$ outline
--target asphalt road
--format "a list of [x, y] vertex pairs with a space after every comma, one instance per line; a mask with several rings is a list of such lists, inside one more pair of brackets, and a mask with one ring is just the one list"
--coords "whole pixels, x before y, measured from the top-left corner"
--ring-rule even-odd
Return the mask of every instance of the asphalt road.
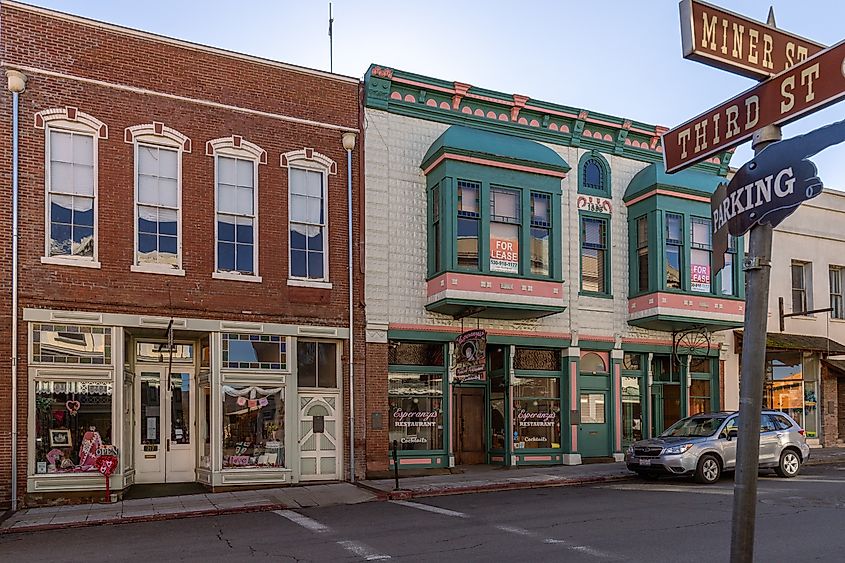
[[[377, 502], [355, 505], [94, 527], [0, 536], [0, 562], [46, 561], [141, 561], [147, 563], [182, 560], [220, 561], [269, 560], [321, 561], [399, 560], [444, 562], [494, 560], [591, 562], [616, 561], [728, 561], [733, 484], [729, 477], [714, 486], [701, 486], [686, 480], [667, 479], [655, 482], [627, 481], [594, 486], [554, 488], [454, 496], [406, 502]], [[758, 512], [756, 559], [762, 561], [842, 560], [845, 549], [845, 465], [806, 467], [794, 480], [761, 475]]]

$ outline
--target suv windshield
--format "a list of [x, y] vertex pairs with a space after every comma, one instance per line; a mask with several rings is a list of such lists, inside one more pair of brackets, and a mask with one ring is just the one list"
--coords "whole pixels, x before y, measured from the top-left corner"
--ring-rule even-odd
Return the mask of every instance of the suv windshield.
[[713, 435], [719, 428], [726, 418], [726, 416], [695, 416], [678, 421], [668, 429], [661, 434], [660, 437], [705, 437]]

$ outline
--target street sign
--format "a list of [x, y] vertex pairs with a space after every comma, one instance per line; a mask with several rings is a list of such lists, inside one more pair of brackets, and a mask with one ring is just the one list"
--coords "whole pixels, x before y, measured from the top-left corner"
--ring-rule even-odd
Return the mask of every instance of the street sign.
[[733, 147], [750, 138], [755, 131], [769, 125], [781, 125], [792, 121], [803, 115], [817, 111], [841, 99], [845, 94], [845, 40], [795, 66], [751, 88], [743, 93], [665, 133], [661, 141], [666, 171], [672, 173], [684, 169], [713, 155]]
[[758, 80], [764, 80], [789, 68], [824, 49], [823, 45], [698, 0], [681, 0], [680, 8], [683, 57]]
[[808, 158], [828, 147], [845, 141], [845, 119], [793, 138], [776, 142], [767, 146], [739, 169], [728, 184], [721, 184], [711, 198], [711, 207], [713, 236], [714, 270], [718, 273], [724, 266], [724, 254], [727, 248], [727, 234], [738, 237], [744, 234], [754, 225], [767, 223], [775, 227], [796, 210], [801, 203], [819, 195], [824, 187], [815, 166]]

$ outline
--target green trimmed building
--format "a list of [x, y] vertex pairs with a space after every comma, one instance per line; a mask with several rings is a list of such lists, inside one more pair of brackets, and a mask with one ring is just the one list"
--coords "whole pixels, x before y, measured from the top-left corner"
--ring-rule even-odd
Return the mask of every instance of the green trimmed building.
[[621, 458], [629, 442], [658, 433], [684, 415], [723, 408], [721, 343], [743, 321], [742, 243], [733, 240], [727, 256], [728, 267], [717, 276], [711, 275], [709, 197], [728, 172], [728, 152], [679, 174], [665, 175], [660, 144], [664, 127], [372, 65], [365, 76], [365, 293], [367, 308], [366, 436], [368, 473], [389, 470], [395, 446], [400, 467], [420, 469], [482, 463], [510, 466], [532, 464], [576, 464], [586, 457]]

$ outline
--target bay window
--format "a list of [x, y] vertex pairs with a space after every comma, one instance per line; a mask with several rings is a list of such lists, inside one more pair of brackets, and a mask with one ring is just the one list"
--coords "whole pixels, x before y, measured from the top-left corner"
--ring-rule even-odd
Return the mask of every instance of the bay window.
[[637, 267], [637, 291], [644, 292], [648, 291], [650, 286], [649, 279], [649, 259], [648, 236], [648, 216], [641, 216], [636, 221], [636, 237]]
[[530, 249], [531, 265], [531, 274], [541, 276], [548, 277], [550, 273], [551, 261], [550, 249], [551, 227], [551, 196], [547, 194], [531, 192], [531, 245]]
[[691, 220], [690, 278], [690, 291], [704, 293], [711, 293], [711, 259], [712, 249], [711, 220], [694, 217]]
[[666, 231], [665, 248], [666, 274], [665, 283], [667, 288], [676, 289], [683, 289], [681, 274], [683, 270], [683, 249], [684, 241], [683, 216], [675, 213], [666, 213]]
[[474, 182], [458, 181], [457, 234], [457, 264], [459, 268], [475, 270], [479, 269], [479, 244], [480, 222], [480, 210], [479, 201], [480, 185]]
[[520, 199], [521, 194], [519, 190], [508, 189], [493, 187], [490, 191], [490, 272], [520, 273], [519, 247], [521, 218]]

